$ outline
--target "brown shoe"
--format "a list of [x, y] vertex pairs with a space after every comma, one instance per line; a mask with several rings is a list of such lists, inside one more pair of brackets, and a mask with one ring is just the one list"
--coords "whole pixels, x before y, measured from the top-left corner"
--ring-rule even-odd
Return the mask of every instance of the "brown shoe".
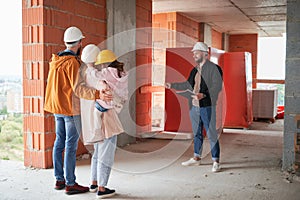
[[61, 190], [65, 188], [65, 181], [56, 181], [56, 183], [54, 189], [59, 190]]
[[76, 183], [72, 186], [70, 186], [66, 185], [66, 189], [65, 190], [66, 194], [70, 195], [75, 194], [84, 193], [89, 191], [89, 187], [85, 187], [80, 185], [77, 183]]

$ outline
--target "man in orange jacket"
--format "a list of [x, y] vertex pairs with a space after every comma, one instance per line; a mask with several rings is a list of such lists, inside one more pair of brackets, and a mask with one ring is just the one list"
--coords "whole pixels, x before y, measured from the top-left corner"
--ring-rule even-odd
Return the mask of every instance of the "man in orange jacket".
[[[88, 192], [90, 188], [82, 186], [76, 183], [75, 169], [76, 163], [76, 151], [78, 146], [79, 136], [81, 132], [80, 105], [80, 98], [88, 99], [90, 100], [101, 99], [107, 101], [112, 100], [112, 95], [106, 94], [105, 91], [99, 91], [85, 86], [84, 79], [80, 73], [81, 62], [79, 57], [82, 45], [81, 41], [84, 37], [81, 31], [76, 27], [68, 27], [64, 34], [64, 41], [66, 49], [57, 54], [53, 54], [51, 59], [47, 83], [45, 98], [44, 110], [54, 114], [55, 118], [56, 132], [56, 137], [53, 149], [53, 161], [54, 173], [56, 180], [55, 189], [60, 190], [65, 188], [66, 194], [74, 194]], [[64, 150], [64, 162], [62, 154]]]

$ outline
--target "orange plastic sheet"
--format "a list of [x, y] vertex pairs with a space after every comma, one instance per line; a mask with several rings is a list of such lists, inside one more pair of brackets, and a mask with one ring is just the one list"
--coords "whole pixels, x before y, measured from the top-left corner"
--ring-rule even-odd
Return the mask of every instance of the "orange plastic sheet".
[[232, 52], [230, 53], [225, 53], [224, 56], [223, 77], [225, 89], [226, 103], [226, 114], [224, 127], [233, 128], [248, 128], [253, 121], [252, 108], [252, 73], [251, 54], [247, 52]]
[[[178, 94], [173, 90], [166, 89], [165, 94], [165, 109], [166, 113], [165, 118], [165, 131], [176, 132], [192, 132], [191, 124], [189, 116], [189, 111], [188, 100], [184, 97]], [[192, 48], [167, 48], [166, 53], [166, 82], [179, 82], [186, 81], [192, 68], [193, 68], [194, 62], [193, 55], [191, 51]]]

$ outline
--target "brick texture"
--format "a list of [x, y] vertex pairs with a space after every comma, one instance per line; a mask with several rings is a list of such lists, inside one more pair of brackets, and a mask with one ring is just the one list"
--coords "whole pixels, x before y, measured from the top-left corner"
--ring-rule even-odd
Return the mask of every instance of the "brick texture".
[[[52, 167], [52, 150], [55, 137], [55, 125], [53, 115], [45, 112], [43, 108], [45, 88], [49, 69], [48, 63], [52, 53], [56, 53], [65, 48], [63, 42], [63, 34], [65, 29], [70, 26], [78, 26], [86, 37], [83, 41], [84, 46], [89, 43], [93, 43], [97, 44], [106, 39], [106, 0], [80, 0], [68, 1], [38, 0], [33, 0], [27, 1], [23, 0], [22, 6], [23, 56], [23, 77], [24, 127], [24, 165], [40, 168], [48, 168]], [[81, 154], [87, 151], [82, 143], [80, 143], [77, 154]]]
[[[205, 30], [200, 30], [200, 26], [199, 23], [187, 17], [180, 13], [176, 12], [171, 12], [169, 13], [163, 13], [153, 14], [152, 18], [153, 20], [153, 27], [154, 31], [153, 40], [153, 66], [155, 66], [155, 70], [153, 70], [153, 83], [156, 85], [163, 85], [165, 81], [166, 61], [166, 48], [186, 47], [190, 46], [191, 48], [195, 42], [200, 40], [200, 33], [203, 35]], [[164, 107], [164, 95], [158, 95], [156, 92], [155, 97], [155, 103], [157, 107]]]
[[223, 48], [222, 35], [223, 34], [213, 29], [212, 30], [212, 47], [222, 50]]
[[252, 56], [252, 72], [253, 84], [253, 88], [256, 88], [256, 82], [257, 76], [256, 71], [257, 73], [257, 49], [258, 35], [256, 34], [243, 34], [241, 35], [230, 35], [229, 38], [229, 52], [244, 52], [242, 51], [250, 52]]
[[197, 41], [199, 37], [199, 23], [179, 13], [175, 12], [170, 12], [172, 13], [165, 13], [153, 14], [152, 19], [153, 17], [153, 26], [154, 28], [170, 30], [174, 31], [176, 32], [169, 32], [169, 34], [164, 35], [164, 38], [161, 38], [161, 34], [158, 33], [155, 37], [154, 36], [155, 41], [163, 40], [164, 39], [168, 41], [173, 40], [172, 42], [168, 43], [168, 47], [174, 47], [185, 44], [191, 44], [191, 40]]
[[[198, 41], [199, 27], [198, 22], [186, 17], [183, 15], [179, 13], [176, 13], [176, 25], [175, 30], [178, 32], [182, 33], [186, 36], [190, 38], [189, 39], [187, 42], [189, 43], [191, 42], [190, 40]], [[186, 43], [185, 38], [185, 36], [183, 39], [179, 37], [180, 38], [176, 38], [176, 42], [178, 42], [184, 44]]]
[[[200, 33], [201, 32], [199, 23], [177, 12], [172, 12], [170, 13], [165, 13], [153, 14], [152, 18], [153, 20], [154, 36], [153, 34], [154, 42], [154, 56], [155, 64], [159, 66], [165, 66], [165, 54], [161, 51], [166, 48], [170, 48], [188, 46], [192, 46], [195, 41], [199, 41]], [[162, 31], [164, 30], [171, 30], [170, 32]], [[158, 78], [161, 79], [163, 78]]]
[[[136, 0], [136, 26], [137, 30], [136, 35], [136, 68], [142, 68], [142, 70], [137, 69], [137, 73], [136, 75], [137, 81], [136, 85], [139, 86], [147, 85], [151, 85], [152, 81], [152, 46], [152, 31], [150, 31], [152, 26], [152, 0]], [[144, 94], [137, 90], [136, 95], [136, 114], [137, 134], [150, 131], [151, 129], [151, 105], [152, 101], [151, 94]]]

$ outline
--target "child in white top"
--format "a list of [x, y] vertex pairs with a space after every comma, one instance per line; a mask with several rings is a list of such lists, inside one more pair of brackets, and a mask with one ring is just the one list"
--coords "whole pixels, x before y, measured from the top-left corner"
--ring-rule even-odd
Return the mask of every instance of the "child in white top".
[[[109, 137], [125, 132], [117, 114], [122, 109], [125, 102], [128, 98], [128, 75], [123, 69], [124, 64], [118, 61], [116, 56], [112, 51], [108, 50], [99, 51], [97, 46], [90, 44], [83, 49], [81, 59], [86, 64], [85, 77], [85, 81], [88, 86], [98, 90], [112, 93], [113, 97], [112, 101], [108, 102], [98, 99], [94, 102], [96, 108], [91, 118], [95, 122], [90, 121], [89, 131], [82, 131], [87, 134], [83, 134], [85, 144], [97, 142]], [[86, 114], [82, 121], [88, 121], [88, 116]], [[83, 124], [83, 130], [88, 127], [84, 123]], [[88, 112], [92, 114], [91, 111], [85, 110]]]
[[104, 69], [99, 70], [94, 67], [88, 67], [86, 71], [86, 81], [89, 86], [96, 82], [95, 89], [100, 90], [104, 90], [110, 88], [113, 94], [113, 101], [109, 102], [106, 102], [100, 99], [96, 100], [96, 107], [99, 111], [104, 112], [108, 109], [115, 108], [117, 112], [120, 112], [122, 106], [127, 99], [128, 93], [128, 74], [124, 71], [123, 67], [123, 63], [116, 60], [109, 64], [107, 68], [102, 68]]

